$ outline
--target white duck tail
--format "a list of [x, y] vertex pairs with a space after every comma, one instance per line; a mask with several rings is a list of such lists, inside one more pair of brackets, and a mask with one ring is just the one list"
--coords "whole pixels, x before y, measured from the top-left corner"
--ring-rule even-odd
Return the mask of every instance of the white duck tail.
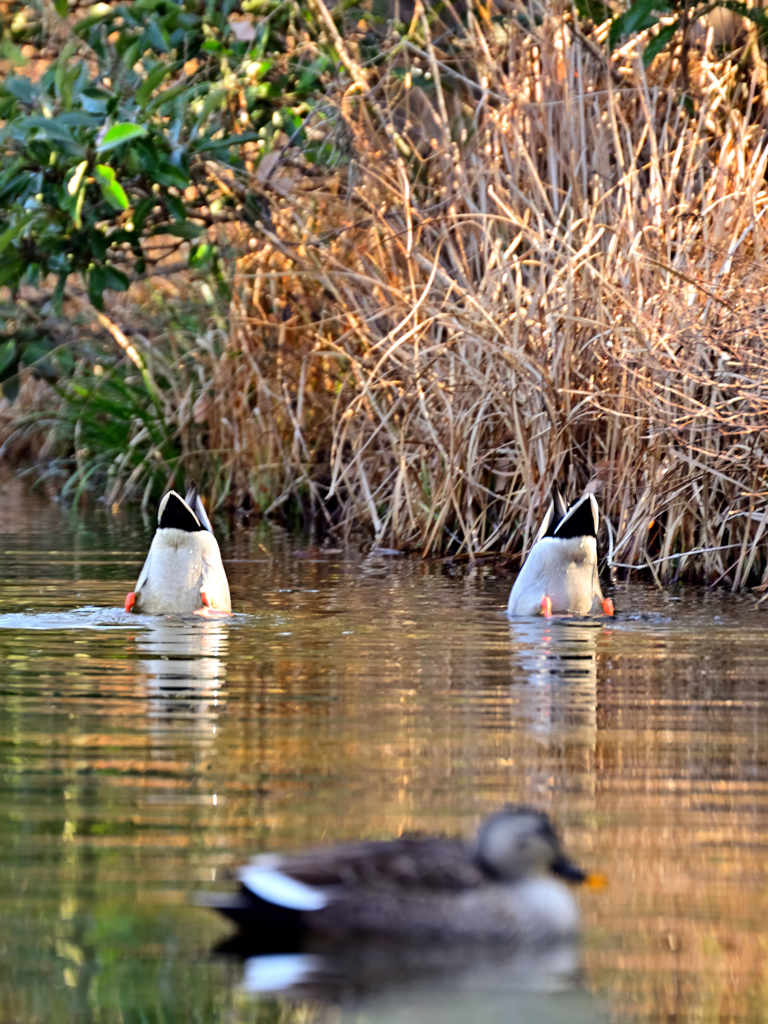
[[185, 499], [172, 490], [163, 497], [159, 507], [158, 526], [134, 591], [128, 594], [125, 606], [127, 611], [155, 614], [196, 612], [205, 609], [227, 614], [231, 612], [230, 592], [218, 544], [212, 532], [211, 525], [194, 484]]
[[534, 544], [512, 588], [507, 609], [508, 615], [530, 615], [560, 613], [579, 615], [613, 614], [612, 602], [603, 598], [598, 575], [596, 541], [599, 519], [597, 504], [593, 494], [586, 494], [569, 507], [555, 484], [551, 502]]

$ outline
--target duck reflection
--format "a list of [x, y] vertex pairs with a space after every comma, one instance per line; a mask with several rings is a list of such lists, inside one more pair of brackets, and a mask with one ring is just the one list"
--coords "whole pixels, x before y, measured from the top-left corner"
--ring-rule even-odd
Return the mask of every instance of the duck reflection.
[[602, 624], [588, 620], [530, 618], [509, 620], [510, 634], [512, 645], [512, 665], [515, 676], [524, 675], [529, 683], [540, 686], [556, 683], [574, 682], [582, 684], [593, 684], [596, 678], [596, 654], [597, 640], [602, 630]]
[[225, 656], [228, 646], [229, 621], [216, 619], [187, 620], [165, 617], [154, 621], [147, 620], [148, 628], [136, 637], [137, 648], [149, 656], [139, 662], [146, 673], [146, 687], [150, 720], [168, 725], [171, 721], [188, 724], [193, 720], [205, 726], [213, 726], [223, 705], [220, 693], [226, 674]]
[[524, 755], [529, 785], [534, 792], [550, 791], [558, 777], [568, 792], [595, 793], [595, 755], [597, 740], [597, 678], [598, 642], [604, 626], [588, 620], [540, 619], [510, 621], [512, 685], [512, 713], [514, 722], [521, 727], [526, 738]]
[[252, 995], [280, 995], [293, 1000], [317, 1000], [328, 1003], [369, 1002], [375, 997], [396, 995], [398, 1002], [406, 1004], [414, 994], [430, 995], [434, 1001], [454, 998], [457, 993], [474, 993], [484, 998], [490, 994], [561, 993], [578, 989], [581, 977], [580, 956], [576, 942], [568, 941], [544, 949], [509, 948], [505, 943], [500, 946], [462, 944], [446, 945], [441, 943], [419, 947], [370, 942], [279, 953], [267, 952], [246, 955], [247, 950], [230, 947], [227, 952], [243, 957], [241, 990]]
[[597, 674], [597, 643], [603, 627], [591, 621], [544, 619], [510, 621], [512, 674], [515, 680], [525, 684], [515, 688], [516, 714], [531, 734], [544, 741], [550, 741], [556, 733], [570, 740], [592, 743], [596, 732]]

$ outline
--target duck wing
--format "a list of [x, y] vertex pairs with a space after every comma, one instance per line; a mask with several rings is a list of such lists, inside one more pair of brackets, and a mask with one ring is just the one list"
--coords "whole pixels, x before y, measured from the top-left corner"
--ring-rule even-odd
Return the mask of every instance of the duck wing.
[[455, 892], [478, 887], [487, 879], [464, 845], [458, 841], [402, 839], [391, 842], [376, 842], [342, 846], [285, 857], [265, 856], [257, 858], [239, 870], [238, 877], [245, 888], [265, 901], [298, 910], [320, 909], [336, 899], [357, 892], [387, 891], [391, 893], [424, 892]]
[[554, 508], [553, 527], [557, 527], [560, 523], [567, 515], [570, 506], [566, 500], [565, 500], [558, 484], [553, 484], [552, 501]]
[[212, 527], [200, 497], [197, 485], [193, 481], [190, 485], [185, 496], [185, 502], [193, 512], [199, 521], [203, 529], [213, 533]]

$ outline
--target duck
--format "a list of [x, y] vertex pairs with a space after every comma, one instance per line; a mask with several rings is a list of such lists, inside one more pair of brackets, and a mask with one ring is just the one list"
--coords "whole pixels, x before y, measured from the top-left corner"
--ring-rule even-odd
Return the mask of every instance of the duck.
[[238, 924], [241, 934], [255, 941], [300, 943], [309, 936], [337, 943], [359, 938], [413, 942], [515, 942], [523, 945], [557, 943], [574, 939], [579, 929], [579, 908], [570, 888], [564, 882], [581, 883], [589, 877], [564, 854], [556, 831], [544, 811], [509, 804], [482, 822], [473, 841], [403, 837], [390, 841], [371, 841], [288, 855], [260, 855], [236, 871], [239, 892], [201, 894], [197, 903], [217, 910]]
[[559, 487], [555, 483], [550, 504], [533, 545], [514, 583], [508, 600], [507, 615], [522, 616], [564, 614], [584, 616], [599, 614], [614, 615], [613, 600], [602, 596], [597, 565], [597, 533], [599, 522], [598, 506], [593, 494], [587, 493], [570, 506], [565, 502]]
[[196, 486], [192, 485], [183, 499], [174, 489], [167, 492], [160, 502], [157, 528], [134, 590], [128, 593], [125, 602], [125, 612], [154, 614], [193, 613], [210, 616], [231, 614], [231, 601], [229, 587], [218, 544]]

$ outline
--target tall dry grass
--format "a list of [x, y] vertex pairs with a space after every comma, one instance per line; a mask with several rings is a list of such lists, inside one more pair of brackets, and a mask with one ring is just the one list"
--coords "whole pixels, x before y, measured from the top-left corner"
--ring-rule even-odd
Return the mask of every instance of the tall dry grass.
[[378, 543], [433, 553], [524, 552], [535, 535], [553, 478], [564, 477], [575, 495], [586, 486], [598, 491], [610, 561], [664, 580], [684, 575], [741, 586], [766, 575], [768, 366], [762, 325], [768, 285], [764, 264], [767, 144], [754, 84], [742, 79], [735, 58], [716, 59], [704, 42], [686, 58], [691, 99], [683, 103], [680, 58], [660, 57], [644, 72], [641, 35], [607, 62], [601, 52], [607, 25], [587, 40], [555, 8], [536, 5], [541, 24], [530, 30], [515, 16], [500, 24], [469, 19], [470, 33], [441, 44], [421, 18], [422, 46], [393, 39], [390, 64], [366, 71], [347, 50], [348, 77], [311, 130], [351, 156], [350, 163], [325, 173], [302, 165], [290, 148], [252, 183], [267, 214], [239, 267], [228, 351], [216, 370], [216, 397], [210, 420], [213, 447], [231, 451], [230, 478], [239, 499], [247, 493], [267, 514], [298, 496], [342, 534], [364, 524]]

